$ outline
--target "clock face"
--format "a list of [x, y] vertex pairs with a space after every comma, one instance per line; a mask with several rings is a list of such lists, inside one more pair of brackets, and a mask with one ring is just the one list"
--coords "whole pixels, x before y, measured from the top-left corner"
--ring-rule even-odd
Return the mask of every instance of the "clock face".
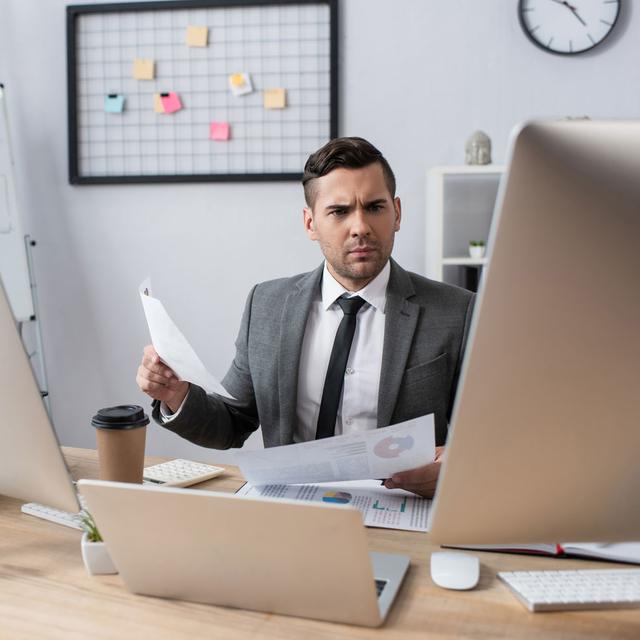
[[620, 8], [620, 0], [519, 0], [519, 16], [522, 27], [531, 40], [538, 46], [550, 52], [567, 55], [580, 53], [593, 48], [603, 41], [613, 28], [617, 20]]

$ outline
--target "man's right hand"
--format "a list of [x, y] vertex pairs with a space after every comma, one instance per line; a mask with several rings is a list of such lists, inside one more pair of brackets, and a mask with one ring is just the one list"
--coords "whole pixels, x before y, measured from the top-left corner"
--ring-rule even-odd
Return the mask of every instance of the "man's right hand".
[[172, 412], [177, 412], [189, 390], [189, 383], [185, 381], [180, 381], [174, 371], [163, 363], [152, 345], [147, 345], [144, 349], [142, 360], [137, 372], [136, 381], [140, 389], [152, 398], [165, 403]]

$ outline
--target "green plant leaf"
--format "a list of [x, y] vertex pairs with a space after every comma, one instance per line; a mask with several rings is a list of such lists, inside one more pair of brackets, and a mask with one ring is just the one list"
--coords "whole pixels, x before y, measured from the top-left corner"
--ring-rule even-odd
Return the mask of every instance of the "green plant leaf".
[[87, 510], [82, 510], [81, 521], [83, 528], [87, 535], [87, 537], [90, 542], [101, 542], [103, 541], [102, 537], [92, 516]]

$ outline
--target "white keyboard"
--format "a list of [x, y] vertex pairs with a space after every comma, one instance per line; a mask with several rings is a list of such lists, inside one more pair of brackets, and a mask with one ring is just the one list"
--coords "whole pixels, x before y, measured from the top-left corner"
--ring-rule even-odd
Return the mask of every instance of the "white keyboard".
[[73, 513], [36, 503], [28, 503], [22, 505], [21, 510], [23, 513], [47, 520], [62, 525], [81, 530], [83, 530], [81, 513]]
[[506, 583], [522, 603], [532, 612], [559, 610], [628, 608], [640, 606], [640, 569], [606, 569], [604, 570], [571, 570], [499, 572], [498, 577]]

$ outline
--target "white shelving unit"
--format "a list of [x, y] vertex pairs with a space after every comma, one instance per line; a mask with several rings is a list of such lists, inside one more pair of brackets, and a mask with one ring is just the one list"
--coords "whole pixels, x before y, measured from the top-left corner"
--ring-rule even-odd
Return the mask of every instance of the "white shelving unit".
[[476, 166], [465, 165], [457, 166], [440, 166], [431, 168], [427, 173], [426, 263], [426, 277], [468, 287], [468, 267], [475, 267], [479, 270], [487, 263], [487, 259], [471, 259], [468, 254], [469, 241], [480, 240], [487, 242], [500, 179], [505, 169], [504, 165], [489, 165]]

